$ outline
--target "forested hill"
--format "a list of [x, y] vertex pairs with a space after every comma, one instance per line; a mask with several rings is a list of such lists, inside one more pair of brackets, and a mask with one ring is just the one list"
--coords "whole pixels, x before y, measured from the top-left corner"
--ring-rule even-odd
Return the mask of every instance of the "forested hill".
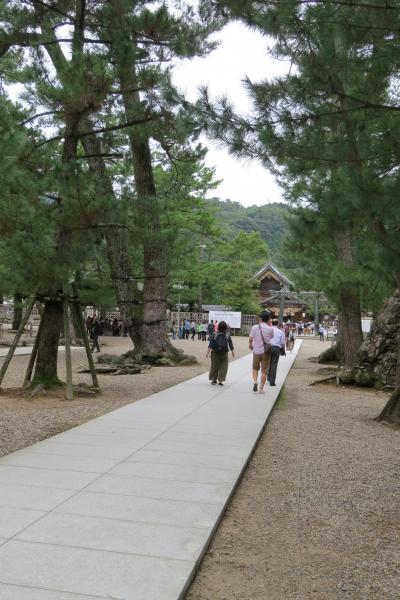
[[234, 235], [241, 230], [248, 232], [259, 231], [263, 239], [268, 245], [271, 251], [272, 257], [278, 252], [281, 241], [285, 238], [288, 233], [288, 227], [285, 218], [289, 211], [288, 207], [284, 204], [280, 203], [272, 203], [259, 206], [244, 207], [240, 203], [227, 200], [223, 201], [216, 199], [211, 199], [210, 202], [213, 206], [221, 225], [226, 227], [228, 235]]

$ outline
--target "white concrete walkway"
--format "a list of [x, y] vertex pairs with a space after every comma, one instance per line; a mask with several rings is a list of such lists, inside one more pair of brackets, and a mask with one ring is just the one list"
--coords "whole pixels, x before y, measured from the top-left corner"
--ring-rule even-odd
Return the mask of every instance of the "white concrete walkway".
[[261, 432], [301, 344], [297, 339], [294, 352], [280, 361], [276, 388], [268, 387], [265, 395], [252, 393], [250, 355], [231, 363], [226, 387], [210, 386], [205, 374], [102, 416], [85, 424], [2, 458], [0, 462], [0, 599], [6, 600], [176, 600], [183, 597]]
[[[15, 349], [14, 356], [19, 355], [30, 355], [32, 351], [33, 347], [33, 344], [32, 346], [19, 346]], [[4, 357], [8, 355], [9, 349], [8, 347], [3, 347], [5, 348], [0, 348], [0, 357]], [[84, 349], [83, 347], [79, 347], [71, 346], [71, 350], [75, 350]], [[66, 347], [62, 346], [59, 346], [58, 350], [60, 351], [64, 351]], [[1, 596], [0, 599], [1, 600]]]

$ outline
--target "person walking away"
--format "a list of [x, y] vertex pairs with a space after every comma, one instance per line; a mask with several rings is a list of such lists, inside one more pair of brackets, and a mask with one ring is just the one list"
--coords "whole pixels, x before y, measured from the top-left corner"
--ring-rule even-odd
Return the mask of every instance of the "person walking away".
[[190, 325], [191, 336], [192, 336], [191, 338], [194, 342], [196, 330], [196, 325], [195, 321], [192, 321]]
[[272, 321], [272, 326], [274, 331], [274, 335], [271, 341], [271, 356], [269, 369], [268, 374], [268, 380], [271, 386], [276, 386], [276, 376], [278, 363], [281, 355], [286, 355], [285, 350], [285, 335], [282, 329], [283, 326], [278, 326], [278, 320], [276, 319]]
[[252, 327], [249, 338], [249, 347], [253, 352], [253, 362], [252, 366], [253, 384], [253, 392], [258, 392], [258, 375], [261, 367], [261, 379], [259, 393], [263, 394], [270, 362], [271, 353], [270, 346], [271, 341], [274, 335], [274, 331], [272, 326], [267, 323], [270, 321], [270, 316], [268, 312], [263, 311], [260, 316], [260, 320], [259, 324]]
[[102, 335], [102, 331], [99, 319], [95, 316], [93, 320], [93, 325], [91, 331], [91, 338], [93, 342], [91, 351], [94, 352], [95, 347], [98, 353], [101, 352], [99, 344], [99, 336]]
[[189, 339], [190, 331], [190, 321], [187, 319], [186, 319], [184, 328], [185, 330], [185, 339]]
[[319, 326], [319, 333], [320, 341], [324, 341], [324, 327], [321, 323]]
[[112, 323], [112, 336], [114, 336], [114, 337], [119, 335], [119, 331], [118, 319], [116, 318], [115, 317]]
[[289, 334], [288, 342], [287, 343], [287, 347], [288, 351], [292, 352], [294, 347], [295, 339], [295, 332], [294, 328], [291, 328]]
[[200, 322], [199, 321], [196, 325], [196, 329], [197, 339], [201, 341], [202, 335], [202, 326]]
[[86, 325], [86, 330], [89, 335], [91, 334], [91, 329], [93, 325], [93, 319], [90, 315], [86, 318], [85, 327]]
[[201, 328], [201, 336], [202, 341], [206, 341], [207, 335], [207, 325], [205, 321], [202, 321]]
[[218, 385], [222, 386], [226, 379], [228, 368], [228, 358], [229, 350], [231, 350], [233, 359], [235, 356], [233, 343], [231, 337], [226, 334], [227, 330], [227, 326], [226, 322], [222, 321], [218, 325], [218, 331], [213, 333], [210, 340], [206, 355], [206, 359], [211, 352], [211, 365], [209, 373], [209, 379], [212, 385]]
[[286, 323], [284, 326], [285, 341], [286, 345], [286, 349], [288, 350], [289, 341], [290, 327], [289, 323]]
[[174, 341], [177, 337], [178, 328], [177, 325], [176, 321], [173, 321], [171, 329], [172, 331], [172, 338]]
[[214, 332], [214, 324], [213, 320], [211, 320], [208, 325], [207, 330], [209, 335], [208, 336], [208, 340], [210, 341], [212, 336]]

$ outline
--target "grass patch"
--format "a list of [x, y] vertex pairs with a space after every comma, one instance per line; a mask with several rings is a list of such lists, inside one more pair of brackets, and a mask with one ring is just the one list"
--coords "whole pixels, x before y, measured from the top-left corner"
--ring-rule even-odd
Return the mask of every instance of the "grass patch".
[[288, 401], [285, 389], [285, 386], [283, 385], [279, 394], [278, 397], [277, 401], [275, 405], [275, 409], [283, 409], [287, 407], [287, 401]]

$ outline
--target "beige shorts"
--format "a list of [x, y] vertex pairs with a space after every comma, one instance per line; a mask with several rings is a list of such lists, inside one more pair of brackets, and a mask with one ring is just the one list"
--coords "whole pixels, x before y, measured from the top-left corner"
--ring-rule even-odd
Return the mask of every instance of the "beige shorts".
[[253, 369], [259, 371], [261, 365], [261, 371], [264, 372], [269, 368], [270, 360], [270, 353], [257, 354], [253, 353]]

